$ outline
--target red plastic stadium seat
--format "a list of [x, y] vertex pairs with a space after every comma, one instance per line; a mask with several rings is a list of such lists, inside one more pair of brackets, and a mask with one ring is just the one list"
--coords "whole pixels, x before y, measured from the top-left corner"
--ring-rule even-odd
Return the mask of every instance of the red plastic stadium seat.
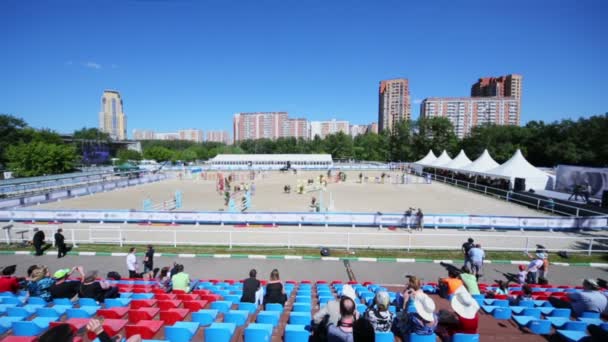
[[338, 284], [342, 284], [342, 281], [340, 280], [334, 280], [329, 284], [333, 285]]
[[494, 299], [504, 300], [509, 298], [508, 297], [507, 295], [506, 295], [495, 295]]
[[200, 296], [197, 294], [177, 294], [177, 299], [184, 301], [199, 300], [200, 300]]
[[297, 281], [292, 280], [288, 280], [284, 283], [289, 284], [295, 284], [293, 285], [297, 284]]
[[356, 281], [350, 281], [346, 284], [353, 285], [355, 285], [359, 283]]
[[196, 300], [192, 301], [184, 301], [183, 304], [184, 308], [188, 309], [191, 312], [196, 312], [200, 310], [205, 308], [207, 306], [208, 302], [207, 300]]
[[152, 293], [156, 294], [154, 295], [162, 294], [166, 294], [166, 291], [164, 289], [158, 288], [153, 288]]
[[154, 337], [160, 330], [164, 324], [164, 322], [159, 320], [142, 320], [135, 324], [127, 324], [125, 328], [127, 338], [137, 334], [141, 335], [142, 339], [153, 339]]
[[327, 281], [323, 280], [320, 280], [315, 283], [317, 284], [327, 284]]
[[220, 282], [220, 280], [218, 279], [209, 279], [208, 281], [214, 284], [216, 284]]
[[157, 300], [155, 299], [140, 299], [136, 300], [132, 300], [130, 306], [131, 309], [137, 309], [147, 307], [152, 307], [157, 304]]
[[511, 291], [510, 294], [514, 296], [518, 296], [523, 294], [523, 291]]
[[70, 326], [76, 334], [79, 330], [84, 328], [89, 321], [91, 319], [87, 318], [71, 318], [67, 320], [62, 322], [59, 321], [55, 322], [50, 322], [49, 327], [51, 328], [59, 325], [66, 324], [70, 325]]
[[97, 315], [106, 319], [121, 319], [125, 317], [129, 310], [129, 308], [127, 307], [112, 307], [114, 308], [104, 309], [100, 309], [97, 311]]
[[134, 287], [132, 292], [135, 293], [150, 293], [152, 292], [152, 288], [148, 287], [138, 287], [140, 288]]
[[133, 288], [131, 286], [125, 285], [119, 285], [117, 286], [120, 293], [121, 292], [132, 292]]
[[208, 294], [206, 295], [200, 296], [200, 300], [203, 300], [208, 302], [212, 302], [221, 300], [221, 296], [220, 295], [212, 294]]
[[223, 281], [231, 285], [234, 285], [237, 281], [233, 279], [227, 279]]
[[177, 296], [177, 295], [170, 293], [166, 293], [162, 292], [164, 293], [155, 293], [155, 299], [160, 300], [175, 300]]
[[533, 295], [534, 300], [548, 300], [549, 298], [549, 296], [543, 295]]
[[187, 293], [183, 290], [173, 289], [172, 292], [174, 294], [184, 294]]
[[157, 307], [161, 309], [161, 311], [164, 310], [166, 310], [174, 308], [178, 308], [182, 303], [182, 301], [180, 300], [159, 300], [157, 303]]
[[200, 296], [205, 295], [212, 293], [208, 290], [202, 289], [196, 289], [198, 290], [194, 290], [190, 293], [197, 294]]
[[132, 323], [136, 323], [142, 320], [151, 320], [159, 313], [160, 309], [158, 308], [153, 308], [147, 307], [145, 308], [140, 308], [136, 310], [129, 310], [128, 314], [129, 316], [129, 322]]
[[[118, 332], [122, 330], [126, 325], [128, 321], [127, 320], [119, 319], [106, 319], [102, 324], [103, 330], [111, 337], [112, 337], [118, 334]], [[89, 332], [88, 331], [87, 337], [88, 337], [90, 341], [93, 341], [96, 337], [95, 333]]]
[[266, 280], [260, 280], [261, 285], [263, 286], [267, 285], [268, 281]]
[[39, 336], [16, 336], [10, 335], [12, 336], [8, 336], [3, 339], [2, 338], [2, 342], [32, 342], [37, 341], [38, 337]]
[[176, 322], [179, 321], [183, 321], [190, 311], [187, 309], [178, 309], [172, 308], [174, 309], [165, 310], [160, 312], [160, 321], [164, 321], [165, 325], [172, 325]]

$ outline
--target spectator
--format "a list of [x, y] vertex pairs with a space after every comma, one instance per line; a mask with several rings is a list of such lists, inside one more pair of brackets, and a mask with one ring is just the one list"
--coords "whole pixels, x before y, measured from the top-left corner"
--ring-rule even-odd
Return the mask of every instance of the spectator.
[[243, 281], [243, 289], [242, 296], [240, 300], [241, 302], [256, 303], [256, 292], [260, 289], [261, 285], [260, 281], [256, 279], [257, 273], [256, 269], [252, 269], [249, 273], [249, 278]]
[[527, 267], [524, 265], [519, 265], [518, 268], [519, 271], [517, 275], [517, 280], [518, 284], [522, 285], [526, 283], [527, 275], [528, 274]]
[[447, 296], [454, 294], [463, 284], [462, 280], [459, 277], [457, 270], [449, 269], [447, 278], [440, 278], [438, 287], [440, 296], [447, 298]]
[[[78, 266], [71, 269], [61, 269], [55, 272], [53, 276], [55, 279], [55, 283], [51, 286], [50, 291], [52, 299], [59, 298], [66, 298], [71, 299], [77, 296], [82, 283], [81, 283], [84, 277], [84, 272], [82, 266]], [[76, 271], [80, 276], [80, 280], [76, 281], [67, 281], [67, 278]]]
[[582, 282], [583, 289], [582, 291], [572, 292], [568, 293], [569, 302], [553, 297], [549, 298], [550, 303], [559, 308], [571, 308], [574, 316], [579, 318], [583, 312], [595, 312], [601, 314], [607, 310], [608, 302], [608, 298], [600, 291], [600, 287], [595, 279], [584, 279], [583, 284]]
[[[413, 297], [411, 294], [420, 294], [420, 295], [424, 294], [421, 288], [421, 283], [419, 279], [415, 276], [411, 275], [407, 275], [408, 281], [405, 285], [405, 289], [402, 293], [398, 293], [396, 298], [394, 302], [397, 307], [397, 311], [405, 310], [409, 309], [414, 310], [413, 303]], [[411, 300], [409, 302], [405, 300], [406, 295], [409, 291], [410, 295], [408, 298]]]
[[468, 254], [471, 264], [471, 270], [478, 280], [482, 276], [483, 268], [483, 261], [485, 258], [485, 253], [481, 247], [481, 244], [477, 244], [469, 250]]
[[507, 296], [508, 294], [508, 282], [506, 282], [502, 280], [498, 280], [497, 283], [498, 287], [493, 291], [487, 292], [486, 295], [487, 298], [494, 298], [499, 295], [502, 296]]
[[420, 208], [419, 208], [416, 214], [417, 226], [417, 230], [418, 230], [422, 231], [424, 227], [424, 215]]
[[355, 321], [355, 311], [356, 307], [355, 303], [351, 298], [347, 297], [343, 297], [340, 301], [340, 319], [337, 325], [331, 324], [329, 325], [327, 335], [327, 342], [353, 342], [353, 325]]
[[153, 264], [153, 260], [155, 251], [152, 245], [148, 245], [147, 247], [147, 251], [146, 251], [143, 263], [144, 267], [144, 274], [149, 274], [154, 271]]
[[16, 270], [16, 265], [6, 266], [2, 271], [2, 275], [0, 278], [0, 293], [5, 292], [17, 293], [19, 286], [19, 281], [17, 277], [13, 276]]
[[477, 279], [472, 273], [470, 269], [466, 265], [462, 267], [462, 273], [460, 274], [460, 278], [468, 291], [471, 295], [477, 294], [481, 294], [479, 289]]
[[375, 299], [375, 307], [368, 308], [364, 315], [365, 319], [369, 321], [372, 325], [375, 331], [382, 332], [390, 332], [392, 323], [394, 317], [393, 313], [388, 310], [389, 308], [390, 298], [388, 293], [384, 291], [381, 291], [376, 294]]
[[170, 268], [167, 266], [161, 269], [160, 272], [156, 278], [155, 278], [163, 289], [168, 289], [171, 287], [171, 283]]
[[97, 281], [98, 271], [94, 270], [89, 272], [85, 278], [79, 290], [79, 298], [91, 298], [96, 300], [97, 302], [102, 303], [108, 298], [115, 298], [119, 297], [119, 292], [117, 287], [111, 287], [108, 282], [103, 280]]
[[353, 342], [375, 342], [375, 331], [373, 325], [366, 319], [362, 318], [356, 320], [353, 325]]
[[71, 247], [67, 247], [65, 243], [65, 239], [62, 233], [63, 230], [60, 227], [55, 234], [54, 237], [55, 241], [55, 245], [58, 251], [57, 257], [60, 258], [64, 257], [71, 249]]
[[535, 258], [529, 263], [527, 270], [527, 283], [532, 284], [537, 284], [538, 282], [538, 272], [540, 268], [544, 265], [544, 253], [537, 253]]
[[404, 341], [409, 341], [410, 334], [426, 335], [430, 335], [434, 334], [438, 322], [436, 313], [435, 312], [436, 306], [433, 300], [427, 295], [423, 293], [409, 290], [404, 293], [404, 303], [407, 303], [412, 296], [415, 312], [408, 312], [408, 310], [403, 310], [397, 313], [393, 326], [393, 332]]
[[470, 334], [477, 334], [479, 322], [479, 305], [475, 299], [465, 290], [462, 288], [455, 293], [450, 302], [454, 314], [447, 312], [442, 312], [441, 324], [446, 326], [445, 332], [450, 337], [457, 333]]
[[331, 324], [337, 325], [340, 318], [340, 300], [345, 297], [347, 297], [355, 301], [355, 298], [357, 298], [355, 290], [349, 285], [347, 284], [343, 286], [342, 291], [340, 298], [334, 300], [328, 301], [326, 305], [319, 310], [313, 317], [313, 323], [317, 325], [321, 323], [323, 319], [326, 315], [329, 316], [327, 322], [328, 325]]
[[183, 272], [185, 267], [181, 264], [179, 264], [175, 267], [176, 269], [176, 274], [171, 277], [172, 290], [179, 290], [184, 291], [189, 294], [190, 290], [190, 279], [189, 274]]
[[129, 274], [129, 278], [133, 279], [134, 278], [138, 278], [139, 276], [137, 273], [138, 268], [137, 259], [135, 253], [136, 253], [136, 249], [135, 247], [131, 247], [127, 256], [126, 261], [127, 267]]
[[475, 246], [473, 238], [468, 238], [467, 242], [463, 243], [462, 247], [462, 251], [464, 255], [464, 266], [468, 267], [470, 269], [472, 265], [471, 264], [470, 259], [468, 254], [469, 250]]
[[36, 256], [40, 256], [43, 255], [44, 250], [43, 246], [45, 243], [45, 235], [43, 231], [36, 227], [34, 230], [35, 233], [33, 237], [32, 243], [34, 246], [36, 252], [35, 253]]
[[532, 293], [533, 295], [533, 291], [531, 286], [527, 284], [524, 284], [522, 288], [522, 293], [514, 297], [511, 297], [509, 300], [510, 305], [517, 306], [518, 306], [521, 301], [533, 300]]
[[277, 269], [272, 269], [270, 276], [270, 280], [267, 285], [263, 303], [265, 310], [265, 305], [271, 303], [276, 303], [280, 304], [284, 307], [287, 297], [280, 279], [279, 273]]
[[49, 302], [52, 300], [50, 289], [53, 284], [54, 286], [55, 280], [49, 276], [50, 274], [46, 266], [41, 266], [34, 269], [31, 274], [31, 278], [27, 285], [27, 289], [31, 297], [39, 297]]

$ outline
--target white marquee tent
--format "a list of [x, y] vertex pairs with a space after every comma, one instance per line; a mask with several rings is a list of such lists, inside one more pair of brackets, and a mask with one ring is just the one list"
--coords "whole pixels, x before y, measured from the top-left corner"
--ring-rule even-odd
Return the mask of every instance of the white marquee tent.
[[437, 158], [431, 149], [429, 151], [425, 157], [421, 159], [414, 163], [414, 164], [427, 165], [435, 161]]
[[481, 155], [477, 159], [471, 163], [462, 167], [457, 171], [462, 172], [468, 172], [473, 173], [480, 172], [484, 172], [497, 167], [500, 165], [492, 158], [487, 149], [485, 149]]
[[524, 178], [526, 181], [526, 190], [532, 189], [539, 190], [544, 190], [550, 183], [550, 176], [546, 173], [538, 169], [529, 163], [522, 154], [519, 148], [512, 157], [502, 165], [483, 172], [475, 172], [481, 176], [504, 178], [510, 179], [512, 185], [514, 183], [516, 178]]
[[437, 167], [442, 166], [452, 161], [452, 160], [447, 153], [447, 152], [445, 149], [438, 158], [434, 161], [425, 165], [426, 166]]
[[458, 170], [462, 167], [471, 163], [471, 161], [463, 150], [462, 149], [459, 153], [453, 160], [446, 164], [441, 166], [441, 168], [449, 169], [457, 171]]

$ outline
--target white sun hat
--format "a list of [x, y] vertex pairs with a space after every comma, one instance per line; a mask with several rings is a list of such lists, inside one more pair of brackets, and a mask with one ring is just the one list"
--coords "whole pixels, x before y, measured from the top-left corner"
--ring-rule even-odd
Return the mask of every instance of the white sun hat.
[[429, 322], [434, 321], [434, 314], [436, 307], [434, 302], [431, 297], [423, 293], [422, 294], [416, 293], [414, 296], [414, 304], [416, 311], [425, 321]]
[[460, 316], [466, 319], [473, 319], [479, 309], [479, 304], [464, 287], [460, 287], [454, 294], [451, 300], [451, 306], [454, 311]]

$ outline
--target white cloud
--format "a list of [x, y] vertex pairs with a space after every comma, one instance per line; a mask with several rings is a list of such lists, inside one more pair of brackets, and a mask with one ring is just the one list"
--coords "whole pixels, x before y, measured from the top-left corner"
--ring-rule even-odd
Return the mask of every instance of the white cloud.
[[102, 67], [102, 65], [98, 63], [90, 61], [83, 63], [83, 66], [88, 68], [95, 69], [101, 69]]

